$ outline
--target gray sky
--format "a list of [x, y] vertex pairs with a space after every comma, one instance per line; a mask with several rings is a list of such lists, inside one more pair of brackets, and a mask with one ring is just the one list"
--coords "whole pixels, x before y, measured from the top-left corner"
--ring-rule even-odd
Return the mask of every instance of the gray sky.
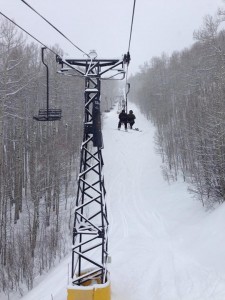
[[[133, 0], [25, 0], [35, 9], [52, 23], [80, 48], [86, 52], [95, 49], [101, 58], [120, 58], [123, 54], [127, 52], [128, 46], [131, 20], [133, 5]], [[163, 51], [169, 55], [176, 50], [181, 50], [190, 46], [193, 42], [193, 31], [198, 30], [203, 23], [203, 17], [208, 14], [213, 15], [216, 13], [218, 7], [225, 7], [224, 1], [220, 0], [136, 0], [136, 7], [130, 53], [131, 57], [130, 72], [135, 73], [138, 69], [145, 61], [149, 61], [154, 56], [160, 56]], [[0, 10], [10, 18], [13, 18], [17, 23], [43, 42], [49, 46], [58, 43], [61, 48], [72, 58], [82, 58], [83, 54], [76, 49], [53, 29], [39, 17], [20, 0], [0, 0]]]

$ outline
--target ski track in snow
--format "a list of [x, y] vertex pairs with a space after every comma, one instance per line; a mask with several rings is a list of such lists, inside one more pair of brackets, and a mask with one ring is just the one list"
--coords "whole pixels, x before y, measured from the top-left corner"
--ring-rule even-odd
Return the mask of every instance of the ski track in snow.
[[[160, 300], [174, 300], [178, 299], [191, 300], [210, 299], [221, 300], [225, 298], [225, 292], [224, 275], [220, 278], [216, 272], [202, 265], [185, 251], [179, 249], [185, 236], [181, 238], [182, 233], [176, 229], [180, 226], [185, 228], [181, 218], [176, 218], [176, 214], [183, 214], [184, 208], [191, 211], [184, 221], [193, 220], [192, 212], [195, 208], [201, 215], [205, 213], [200, 204], [193, 201], [186, 191], [187, 186], [181, 182], [170, 185], [163, 180], [160, 167], [161, 163], [160, 157], [156, 155], [153, 144], [154, 128], [138, 111], [134, 105], [137, 118], [136, 123], [143, 131], [139, 132], [128, 131], [132, 134], [126, 135], [119, 131], [115, 132], [113, 126], [117, 126], [117, 120], [114, 111], [107, 114], [104, 124], [105, 158], [105, 181], [107, 185], [107, 197], [109, 205], [110, 227], [109, 243], [112, 257], [112, 263], [110, 267], [112, 286], [112, 300], [128, 299], [133, 300], [147, 300], [151, 299]], [[180, 201], [184, 202], [182, 206], [176, 208], [176, 204]], [[222, 284], [222, 291], [218, 286]], [[178, 232], [178, 236], [173, 235]]]
[[[154, 127], [139, 111], [135, 105], [131, 105], [136, 117], [135, 127], [141, 128], [141, 132], [117, 130], [118, 116], [115, 110], [105, 114], [103, 130], [104, 143], [103, 156], [105, 164], [104, 169], [105, 182], [107, 194], [106, 198], [110, 225], [109, 236], [109, 248], [112, 262], [109, 266], [111, 277], [112, 300], [225, 300], [225, 238], [222, 229], [225, 225], [225, 206], [210, 213], [205, 212], [200, 202], [194, 201], [188, 193], [186, 184], [182, 182], [177, 182], [170, 185], [163, 180], [161, 169], [161, 158], [155, 153], [154, 144]], [[70, 260], [70, 255], [46, 276], [31, 292], [24, 296], [23, 300], [66, 300], [67, 265]]]

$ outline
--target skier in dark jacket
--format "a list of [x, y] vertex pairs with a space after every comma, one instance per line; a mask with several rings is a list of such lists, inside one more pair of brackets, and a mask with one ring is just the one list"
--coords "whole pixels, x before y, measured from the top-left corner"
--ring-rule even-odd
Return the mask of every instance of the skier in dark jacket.
[[127, 121], [130, 125], [131, 130], [135, 122], [134, 120], [136, 119], [135, 115], [134, 115], [132, 110], [130, 110], [128, 115], [127, 116]]
[[126, 131], [127, 129], [127, 113], [126, 115], [125, 110], [121, 110], [123, 111], [119, 114], [119, 118], [118, 129], [120, 129], [122, 124], [124, 124], [125, 128]]

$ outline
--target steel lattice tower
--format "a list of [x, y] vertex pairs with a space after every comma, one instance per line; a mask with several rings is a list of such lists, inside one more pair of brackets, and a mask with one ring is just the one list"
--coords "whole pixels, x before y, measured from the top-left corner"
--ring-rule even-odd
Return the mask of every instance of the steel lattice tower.
[[[100, 106], [100, 78], [86, 78], [85, 83], [85, 116], [83, 142], [81, 148], [80, 171], [78, 181], [78, 187], [74, 223], [72, 258], [72, 274], [73, 284], [81, 285], [90, 280], [90, 277], [100, 283], [104, 283], [107, 279], [107, 270], [106, 266], [108, 254], [108, 237], [107, 239], [108, 225], [106, 204], [104, 199], [105, 193], [104, 180], [102, 174], [103, 165], [102, 150], [103, 143], [102, 142]], [[97, 73], [100, 73], [97, 66]], [[86, 269], [88, 265], [91, 269]], [[86, 270], [84, 275], [84, 270]]]
[[[124, 64], [129, 63], [129, 55], [124, 55], [123, 59], [71, 59], [63, 60], [57, 57], [57, 60], [62, 66], [61, 72], [75, 71], [85, 78], [85, 106], [84, 117], [83, 140], [81, 147], [80, 168], [74, 220], [72, 254], [72, 274], [71, 272], [72, 285], [77, 286], [83, 285], [86, 286], [94, 283], [99, 284], [107, 282], [108, 278], [107, 264], [108, 256], [108, 226], [107, 211], [105, 199], [105, 191], [103, 173], [103, 160], [102, 153], [103, 143], [101, 127], [100, 97], [101, 79], [113, 79], [121, 73], [123, 80], [124, 76]], [[112, 76], [105, 77], [106, 73], [110, 73], [114, 72]], [[64, 64], [68, 68], [63, 68]]]

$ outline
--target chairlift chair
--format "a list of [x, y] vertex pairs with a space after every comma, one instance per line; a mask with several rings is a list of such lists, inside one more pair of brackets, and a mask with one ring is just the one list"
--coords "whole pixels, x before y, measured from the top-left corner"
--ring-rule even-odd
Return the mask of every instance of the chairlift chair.
[[53, 108], [49, 108], [49, 73], [47, 64], [44, 61], [44, 51], [46, 48], [47, 47], [43, 47], [42, 50], [42, 63], [45, 65], [47, 74], [47, 94], [46, 105], [46, 109], [39, 109], [39, 112], [37, 116], [33, 116], [33, 120], [34, 119], [38, 121], [54, 121], [61, 120], [62, 112], [62, 110], [57, 108], [58, 109]]
[[33, 116], [34, 119], [38, 121], [54, 121], [61, 120], [62, 109], [61, 111], [61, 109], [39, 109], [39, 112], [37, 116]]

